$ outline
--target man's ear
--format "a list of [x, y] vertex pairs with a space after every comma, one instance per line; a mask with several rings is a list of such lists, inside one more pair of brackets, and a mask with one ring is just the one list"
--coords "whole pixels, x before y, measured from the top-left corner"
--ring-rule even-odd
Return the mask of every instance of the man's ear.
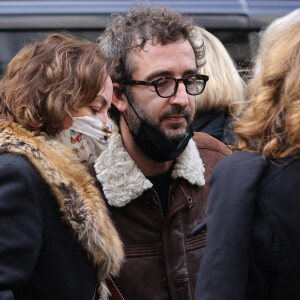
[[117, 109], [121, 112], [126, 112], [127, 108], [127, 101], [126, 97], [122, 91], [119, 84], [117, 83], [113, 83], [113, 97], [112, 102]]

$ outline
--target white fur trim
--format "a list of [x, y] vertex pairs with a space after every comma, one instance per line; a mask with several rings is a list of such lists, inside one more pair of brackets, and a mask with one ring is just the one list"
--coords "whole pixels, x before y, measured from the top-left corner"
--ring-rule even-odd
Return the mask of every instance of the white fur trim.
[[152, 183], [147, 179], [145, 177], [125, 149], [122, 142], [121, 135], [115, 131], [112, 135], [109, 142], [108, 148], [103, 151], [95, 163], [95, 168], [97, 179], [101, 182], [105, 196], [111, 206], [121, 207], [124, 206], [133, 199], [138, 197], [146, 190], [152, 187]]
[[199, 152], [194, 141], [190, 140], [186, 148], [182, 154], [177, 158], [172, 175], [173, 180], [181, 177], [187, 180], [190, 184], [194, 185], [203, 186], [205, 182], [204, 174], [205, 170], [203, 163], [200, 157]]
[[[143, 194], [143, 192], [151, 188], [152, 184], [143, 174], [126, 150], [123, 145], [121, 136], [118, 131], [117, 127], [115, 124], [113, 133], [108, 144], [108, 148], [103, 151], [95, 163], [95, 168], [97, 179], [101, 182], [105, 196], [110, 206], [120, 207], [124, 206], [132, 200], [135, 199]], [[205, 184], [204, 173], [205, 169], [194, 141], [190, 140], [189, 144], [181, 155], [177, 158], [172, 175], [173, 180], [181, 177], [185, 179], [191, 184], [201, 186]]]

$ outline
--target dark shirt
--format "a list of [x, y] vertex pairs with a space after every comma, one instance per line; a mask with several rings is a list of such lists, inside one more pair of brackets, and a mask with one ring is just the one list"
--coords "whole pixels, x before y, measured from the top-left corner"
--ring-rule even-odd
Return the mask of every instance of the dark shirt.
[[166, 215], [168, 208], [168, 201], [169, 191], [171, 184], [172, 180], [171, 176], [173, 169], [173, 164], [170, 169], [166, 172], [165, 173], [154, 176], [147, 176], [146, 178], [151, 181], [153, 185], [153, 189], [157, 192], [160, 202], [164, 216], [166, 216]]
[[219, 140], [223, 132], [224, 125], [225, 119], [225, 113], [221, 112], [211, 112], [209, 113], [201, 114], [197, 119], [196, 118], [192, 124], [193, 131], [202, 132], [209, 134]]
[[194, 132], [203, 132], [208, 134], [219, 140], [227, 145], [235, 145], [237, 142], [237, 138], [234, 133], [234, 118], [230, 115], [224, 112], [210, 112], [201, 114], [194, 120], [192, 124], [192, 128]]

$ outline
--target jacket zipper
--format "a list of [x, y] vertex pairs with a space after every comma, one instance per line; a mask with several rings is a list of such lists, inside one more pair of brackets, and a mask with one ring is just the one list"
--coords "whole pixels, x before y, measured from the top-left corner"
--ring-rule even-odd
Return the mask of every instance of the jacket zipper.
[[168, 204], [167, 202], [168, 206], [167, 204], [168, 208], [168, 212], [169, 211], [170, 201], [171, 196], [170, 198], [171, 192], [171, 190], [173, 186], [173, 184], [172, 182], [169, 188], [168, 197]]
[[161, 215], [163, 220], [165, 219], [162, 209], [162, 207], [160, 201], [160, 200], [156, 191], [152, 188], [153, 191], [155, 195], [157, 203], [158, 203]]
[[[165, 217], [163, 213], [162, 208], [159, 197], [158, 196], [157, 192], [153, 189], [152, 189], [155, 194], [157, 201], [159, 205], [160, 210], [162, 218], [163, 218], [164, 221], [165, 219]], [[173, 182], [172, 182], [169, 189], [167, 203], [168, 210], [167, 213], [168, 214], [170, 204], [170, 200], [171, 196], [170, 198], [172, 188], [173, 186]]]

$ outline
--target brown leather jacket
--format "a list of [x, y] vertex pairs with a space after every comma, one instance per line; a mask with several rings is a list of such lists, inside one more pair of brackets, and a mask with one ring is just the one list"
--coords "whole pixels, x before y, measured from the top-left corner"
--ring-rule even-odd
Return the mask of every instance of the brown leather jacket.
[[164, 218], [157, 194], [149, 180], [146, 179], [124, 148], [119, 134], [113, 134], [107, 150], [96, 161], [95, 168], [100, 187], [108, 204], [112, 218], [124, 244], [126, 259], [121, 270], [119, 277], [114, 280], [125, 300], [157, 300], [174, 299], [188, 300], [193, 298], [196, 279], [206, 240], [206, 232], [193, 237], [191, 233], [193, 228], [204, 220], [206, 216], [209, 182], [213, 168], [218, 161], [232, 153], [226, 146], [208, 135], [203, 133], [195, 133], [194, 139], [189, 144], [184, 152], [177, 158], [172, 175], [173, 180], [169, 194], [169, 204], [167, 214]]

